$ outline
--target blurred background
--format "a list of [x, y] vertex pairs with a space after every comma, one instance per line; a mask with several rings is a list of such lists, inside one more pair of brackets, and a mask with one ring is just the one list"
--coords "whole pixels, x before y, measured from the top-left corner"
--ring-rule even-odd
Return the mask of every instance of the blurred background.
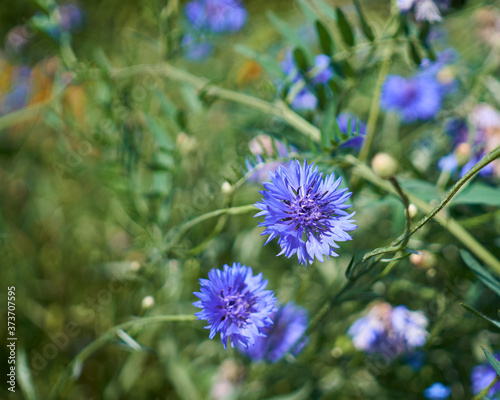
[[[331, 109], [320, 104], [315, 111], [297, 111], [316, 127], [340, 111], [350, 112], [365, 123], [368, 119], [381, 61], [388, 47], [383, 39], [367, 40], [353, 3], [346, 1], [243, 0], [249, 18], [240, 31], [194, 39], [211, 44], [206, 48], [193, 48], [185, 37], [194, 31], [183, 10], [187, 2], [177, 0], [52, 2], [52, 0], [22, 1], [5, 4], [0, 10], [0, 162], [0, 249], [2, 294], [9, 285], [16, 287], [16, 330], [19, 374], [16, 393], [4, 392], [7, 399], [45, 399], [76, 354], [111, 328], [134, 317], [196, 313], [194, 292], [210, 269], [237, 261], [263, 273], [281, 304], [292, 301], [308, 310], [310, 316], [346, 282], [345, 271], [351, 259], [390, 242], [405, 230], [404, 208], [399, 198], [361, 178], [352, 188], [353, 172], [347, 164], [335, 161], [335, 156], [357, 155], [358, 150], [340, 147], [328, 152], [277, 117], [206, 93], [183, 79], [169, 77], [156, 67], [164, 62], [218, 86], [271, 102], [283, 97], [278, 88], [285, 76], [280, 65], [297, 35], [314, 56], [323, 52], [305, 3], [325, 17], [326, 27], [337, 6], [343, 10], [356, 38], [357, 45], [333, 50], [346, 52], [355, 71], [350, 76], [343, 63], [338, 73], [342, 100]], [[254, 363], [233, 349], [224, 350], [217, 337], [210, 341], [202, 321], [154, 324], [133, 328], [125, 338], [115, 337], [76, 367], [56, 399], [284, 399], [423, 399], [423, 391], [438, 380], [452, 387], [452, 399], [472, 399], [471, 369], [485, 360], [480, 345], [493, 351], [500, 346], [498, 329], [463, 309], [462, 302], [496, 318], [499, 298], [464, 263], [458, 251], [465, 246], [439, 224], [431, 221], [409, 242], [412, 249], [425, 251], [420, 259], [405, 257], [381, 279], [369, 272], [330, 312], [309, 337], [309, 343], [298, 357], [288, 356], [277, 364]], [[276, 257], [280, 250], [275, 241], [266, 245], [252, 213], [217, 217], [195, 226], [171, 246], [172, 235], [182, 223], [215, 209], [256, 203], [263, 183], [243, 181], [251, 155], [249, 144], [257, 135], [267, 135], [294, 147], [300, 159], [317, 160], [322, 170], [345, 177], [343, 184], [355, 192], [352, 199], [358, 225], [353, 241], [341, 244], [340, 257], [306, 267], [293, 258]], [[405, 124], [390, 113], [381, 113], [371, 153], [387, 150], [397, 158], [406, 188], [434, 206], [458, 175], [443, 176], [438, 166], [439, 159], [454, 150], [445, 128], [452, 119], [465, 118], [480, 101], [499, 108], [500, 3], [492, 1], [451, 1], [440, 24], [426, 25], [435, 53], [451, 48], [457, 53], [451, 72], [458, 88], [435, 119]], [[427, 343], [418, 352], [390, 361], [372, 358], [355, 348], [346, 331], [376, 300], [423, 311], [429, 320]], [[500, 225], [498, 175], [475, 178], [487, 195], [480, 202], [474, 194], [445, 210], [497, 258], [500, 254]], [[392, 51], [391, 73], [407, 76], [419, 68], [407, 45], [425, 29], [408, 14]], [[400, 21], [394, 17], [395, 2], [362, 0], [364, 16], [378, 38]], [[0, 368], [3, 377], [8, 371], [6, 347], [2, 345]], [[430, 54], [415, 40], [419, 61]], [[0, 306], [6, 321], [6, 298]]]

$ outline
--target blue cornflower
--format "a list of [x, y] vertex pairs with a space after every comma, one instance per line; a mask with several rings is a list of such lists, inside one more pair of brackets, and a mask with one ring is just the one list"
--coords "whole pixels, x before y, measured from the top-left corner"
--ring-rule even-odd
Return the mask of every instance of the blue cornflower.
[[181, 43], [186, 56], [189, 59], [198, 61], [210, 57], [213, 52], [214, 45], [207, 41], [202, 37], [196, 37], [190, 34], [187, 34], [183, 36]]
[[201, 292], [193, 292], [200, 300], [192, 304], [203, 310], [195, 314], [200, 320], [207, 320], [211, 340], [218, 331], [225, 349], [229, 338], [233, 348], [237, 345], [245, 348], [254, 344], [258, 336], [266, 336], [267, 330], [272, 326], [273, 322], [270, 316], [275, 310], [274, 304], [276, 300], [271, 290], [265, 290], [268, 281], [262, 279], [262, 272], [254, 277], [251, 267], [243, 266], [238, 263], [233, 263], [232, 267], [225, 265], [223, 270], [213, 268], [208, 274], [208, 279], [200, 279]]
[[362, 121], [358, 119], [355, 115], [351, 113], [346, 112], [338, 115], [337, 119], [337, 123], [341, 132], [347, 134], [349, 130], [349, 123], [351, 132], [355, 132], [358, 126], [359, 130], [356, 137], [345, 142], [341, 147], [349, 147], [358, 150], [360, 149], [366, 136], [366, 124]]
[[370, 354], [377, 353], [392, 359], [402, 354], [410, 352], [424, 345], [428, 335], [426, 328], [428, 320], [422, 312], [414, 312], [409, 310], [404, 306], [400, 306], [393, 308], [389, 303], [379, 303], [372, 307], [367, 315], [359, 319], [349, 328], [348, 333], [352, 338], [354, 346], [358, 349], [363, 350]]
[[239, 349], [254, 361], [261, 361], [265, 360], [272, 363], [278, 362], [291, 350], [295, 356], [299, 354], [307, 343], [308, 339], [306, 336], [298, 342], [307, 329], [308, 323], [308, 313], [304, 308], [296, 305], [290, 301], [271, 316], [275, 324], [269, 329], [267, 337], [258, 337], [253, 345], [245, 349]]
[[429, 400], [445, 400], [450, 396], [451, 392], [451, 388], [441, 383], [437, 382], [432, 385], [428, 388], [424, 390], [424, 397]]
[[[472, 369], [471, 379], [472, 383], [472, 390], [474, 394], [477, 394], [490, 385], [493, 381], [496, 378], [497, 374], [493, 368], [489, 363], [486, 363], [476, 366]], [[500, 392], [500, 382], [497, 382], [491, 389], [488, 393], [488, 397], [492, 398]], [[495, 354], [495, 358], [500, 361], [500, 353]]]
[[389, 75], [384, 84], [381, 97], [381, 107], [388, 111], [397, 111], [405, 122], [411, 122], [419, 120], [428, 120], [434, 118], [440, 110], [442, 105], [442, 94], [440, 84], [433, 78], [425, 75], [421, 76], [417, 75], [413, 77], [407, 78], [396, 75]]
[[245, 25], [247, 18], [247, 12], [240, 0], [193, 0], [186, 4], [185, 9], [186, 16], [188, 20], [195, 29], [217, 33], [231, 33], [239, 31]]
[[351, 194], [347, 189], [337, 189], [341, 182], [341, 178], [335, 180], [335, 174], [327, 175], [323, 181], [323, 176], [314, 165], [308, 165], [306, 160], [302, 166], [299, 161], [295, 160], [290, 163], [288, 169], [281, 166], [274, 174], [270, 173], [271, 182], [264, 183], [265, 191], [259, 192], [265, 197], [254, 205], [261, 210], [256, 216], [265, 216], [264, 222], [260, 222], [259, 226], [267, 227], [261, 235], [270, 235], [265, 244], [279, 236], [278, 242], [282, 250], [278, 255], [284, 254], [288, 259], [296, 253], [300, 264], [312, 263], [315, 257], [323, 263], [323, 255], [330, 256], [338, 256], [331, 248], [338, 248], [337, 241], [345, 241], [353, 239], [347, 232], [357, 228], [351, 219], [354, 213], [349, 214], [343, 210], [351, 207], [345, 203]]

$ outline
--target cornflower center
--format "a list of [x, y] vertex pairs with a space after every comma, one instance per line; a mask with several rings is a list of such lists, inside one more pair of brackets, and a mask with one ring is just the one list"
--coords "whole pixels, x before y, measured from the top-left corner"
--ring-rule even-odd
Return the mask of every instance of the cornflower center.
[[222, 306], [218, 306], [223, 309], [224, 314], [221, 318], [222, 321], [228, 318], [240, 328], [245, 324], [249, 317], [255, 302], [255, 298], [248, 293], [243, 293], [242, 290], [234, 291], [232, 286], [226, 290], [222, 289], [220, 293], [220, 297], [222, 302]]
[[331, 212], [325, 212], [326, 201], [323, 199], [328, 192], [318, 193], [313, 193], [311, 188], [304, 194], [299, 186], [296, 192], [295, 199], [291, 202], [287, 200], [283, 201], [290, 207], [287, 213], [291, 215], [283, 220], [285, 221], [290, 221], [291, 224], [295, 225], [295, 229], [301, 229], [308, 228], [314, 231], [322, 230], [326, 230], [327, 228], [325, 223], [327, 219], [331, 217]]

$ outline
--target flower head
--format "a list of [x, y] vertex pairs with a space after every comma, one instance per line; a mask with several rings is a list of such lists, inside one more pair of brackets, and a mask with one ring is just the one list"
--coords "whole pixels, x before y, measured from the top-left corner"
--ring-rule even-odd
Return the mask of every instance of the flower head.
[[245, 349], [240, 349], [243, 353], [247, 355], [254, 361], [260, 361], [265, 360], [274, 363], [280, 361], [290, 350], [295, 355], [299, 354], [307, 342], [307, 336], [298, 342], [307, 329], [308, 323], [308, 312], [303, 308], [294, 304], [293, 302], [289, 302], [271, 316], [275, 324], [270, 328], [266, 337], [260, 337], [256, 339], [255, 344]]
[[265, 220], [258, 225], [267, 227], [261, 235], [270, 235], [265, 244], [279, 236], [278, 242], [282, 250], [278, 255], [284, 254], [288, 259], [296, 253], [300, 264], [312, 263], [315, 257], [323, 263], [323, 256], [338, 256], [332, 249], [340, 247], [335, 242], [351, 240], [351, 236], [347, 233], [357, 228], [351, 219], [354, 213], [350, 214], [345, 211], [350, 205], [345, 204], [351, 193], [344, 189], [338, 189], [342, 178], [335, 180], [335, 174], [327, 175], [324, 180], [322, 175], [314, 165], [308, 165], [306, 160], [302, 165], [296, 160], [291, 162], [288, 169], [281, 166], [274, 174], [270, 174], [271, 182], [263, 184], [266, 190], [259, 192], [265, 197], [254, 205], [261, 210], [256, 216], [264, 216]]
[[226, 348], [228, 339], [230, 339], [232, 347], [241, 346], [245, 348], [254, 344], [257, 337], [266, 335], [267, 330], [272, 326], [273, 322], [270, 316], [275, 310], [274, 304], [276, 300], [271, 290], [265, 290], [268, 281], [262, 279], [262, 273], [254, 276], [251, 268], [234, 262], [232, 266], [224, 265], [223, 270], [213, 268], [208, 274], [208, 279], [200, 279], [201, 291], [194, 293], [200, 300], [192, 304], [203, 310], [195, 314], [199, 319], [208, 321], [206, 328], [210, 330], [210, 340], [220, 331], [222, 345]]
[[424, 397], [429, 400], [445, 400], [449, 397], [451, 393], [451, 389], [450, 387], [438, 382], [436, 382], [424, 391]]
[[242, 29], [247, 19], [247, 12], [240, 0], [193, 0], [186, 4], [185, 9], [186, 17], [194, 28], [200, 30], [215, 33], [233, 33]]
[[366, 124], [351, 113], [346, 112], [338, 115], [337, 119], [337, 123], [341, 132], [347, 134], [350, 128], [351, 132], [356, 132], [356, 129], [358, 129], [357, 136], [345, 142], [341, 147], [350, 147], [356, 149], [360, 149], [364, 140], [366, 136]]
[[[472, 390], [474, 394], [477, 394], [490, 385], [497, 376], [497, 374], [492, 366], [488, 362], [480, 365], [476, 366], [472, 369], [471, 379], [472, 383]], [[492, 387], [488, 393], [488, 397], [492, 397], [499, 393], [500, 393], [500, 381]], [[500, 353], [495, 354], [495, 358], [500, 361]]]
[[442, 102], [442, 98], [439, 85], [435, 80], [425, 76], [415, 76], [410, 78], [394, 75], [389, 75], [382, 89], [381, 102], [381, 106], [386, 110], [393, 110], [399, 113], [405, 122], [413, 122], [417, 120], [428, 120], [434, 118], [441, 109]]
[[349, 328], [348, 333], [352, 338], [354, 346], [369, 353], [374, 353], [381, 354], [392, 359], [402, 354], [410, 352], [424, 345], [428, 335], [426, 328], [428, 320], [422, 312], [414, 312], [409, 310], [404, 306], [400, 306], [393, 308], [389, 303], [379, 303], [372, 307], [367, 315], [359, 319]]

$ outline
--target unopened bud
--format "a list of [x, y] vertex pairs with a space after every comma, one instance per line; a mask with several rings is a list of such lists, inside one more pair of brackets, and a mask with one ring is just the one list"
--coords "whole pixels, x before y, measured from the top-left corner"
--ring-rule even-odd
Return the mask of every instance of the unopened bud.
[[131, 262], [130, 267], [131, 270], [137, 272], [141, 267], [140, 263], [136, 261], [132, 261], [134, 262]]
[[456, 155], [459, 165], [464, 165], [470, 158], [471, 152], [471, 148], [469, 144], [467, 143], [462, 143], [457, 146], [457, 147], [455, 151], [455, 155]]
[[148, 309], [155, 305], [155, 301], [153, 297], [151, 296], [147, 296], [142, 299], [141, 306], [144, 309]]
[[378, 153], [372, 160], [371, 164], [372, 168], [379, 177], [383, 179], [388, 179], [392, 178], [396, 175], [398, 168], [398, 163], [393, 157], [386, 153]]
[[228, 182], [226, 181], [225, 180], [221, 186], [221, 190], [223, 194], [230, 194], [232, 192], [233, 188], [231, 184]]
[[444, 85], [447, 85], [453, 82], [456, 76], [456, 74], [453, 68], [454, 67], [445, 66], [447, 67], [444, 67], [438, 72], [437, 77], [438, 82]]
[[418, 214], [418, 210], [416, 206], [412, 203], [410, 203], [408, 207], [408, 211], [410, 218], [415, 218], [417, 215]]
[[425, 250], [418, 253], [411, 254], [410, 257], [410, 262], [417, 267], [426, 270], [435, 266], [436, 262], [435, 256], [431, 253]]

